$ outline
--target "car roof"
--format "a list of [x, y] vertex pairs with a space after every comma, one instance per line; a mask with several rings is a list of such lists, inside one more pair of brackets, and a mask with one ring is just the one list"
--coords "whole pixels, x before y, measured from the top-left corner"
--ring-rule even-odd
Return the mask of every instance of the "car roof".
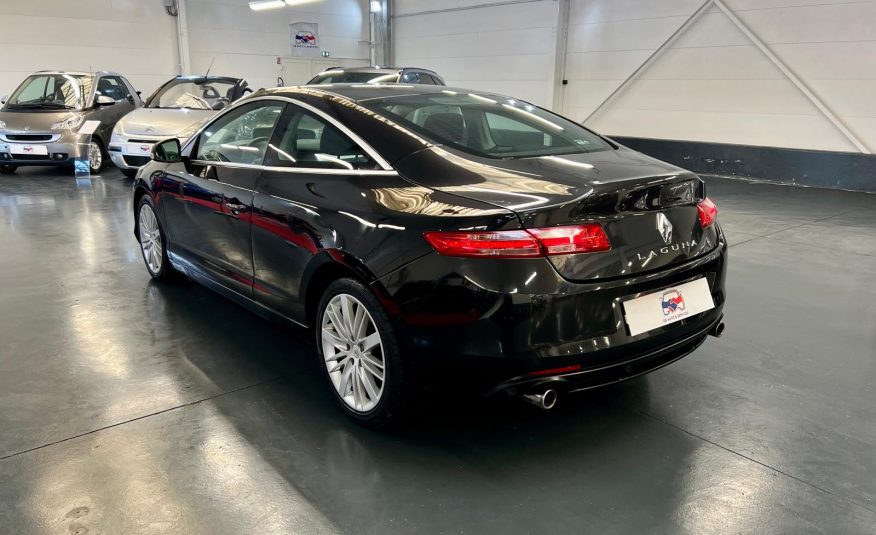
[[173, 78], [173, 80], [200, 81], [224, 81], [236, 83], [243, 81], [243, 78], [227, 76], [213, 75], [202, 76], [198, 75], [181, 75]]
[[492, 93], [436, 85], [418, 84], [366, 84], [330, 84], [290, 87], [284, 87], [265, 89], [261, 96], [283, 96], [293, 98], [297, 95], [304, 94], [322, 93], [327, 96], [337, 95], [355, 102], [362, 102], [367, 100], [394, 96], [449, 93], [453, 94], [457, 93], [483, 95], [496, 95]]
[[92, 72], [84, 71], [65, 71], [45, 70], [37, 71], [31, 74], [33, 75], [42, 74], [63, 74], [83, 76], [124, 76], [119, 73], [111, 71], [96, 71]]

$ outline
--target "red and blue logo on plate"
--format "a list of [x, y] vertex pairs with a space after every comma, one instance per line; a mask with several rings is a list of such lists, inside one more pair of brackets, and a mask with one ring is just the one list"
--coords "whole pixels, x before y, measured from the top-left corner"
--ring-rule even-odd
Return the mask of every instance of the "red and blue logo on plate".
[[676, 313], [676, 312], [685, 310], [685, 303], [682, 294], [676, 290], [671, 290], [664, 293], [662, 297], [662, 308], [664, 316]]

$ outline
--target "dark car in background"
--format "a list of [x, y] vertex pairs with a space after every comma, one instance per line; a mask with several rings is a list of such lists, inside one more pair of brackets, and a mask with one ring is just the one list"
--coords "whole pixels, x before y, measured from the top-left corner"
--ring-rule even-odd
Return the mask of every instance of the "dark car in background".
[[694, 174], [618, 145], [571, 121], [521, 101], [501, 95], [422, 85], [400, 92], [391, 86], [358, 84], [261, 90], [217, 116], [181, 147], [176, 138], [161, 143], [134, 185], [135, 232], [151, 277], [165, 279], [182, 272], [264, 316], [313, 329], [326, 379], [340, 406], [356, 420], [375, 427], [390, 423], [407, 407], [415, 385], [426, 387], [437, 402], [468, 387], [482, 393], [521, 396], [548, 409], [563, 395], [643, 374], [689, 354], [710, 334], [721, 335], [727, 244], [702, 181]]
[[10, 96], [1, 98], [3, 106], [0, 110], [0, 173], [9, 174], [21, 166], [72, 165], [76, 157], [77, 145], [80, 141], [79, 130], [85, 121], [100, 120], [100, 126], [92, 136], [88, 150], [89, 165], [92, 173], [98, 173], [104, 166], [107, 145], [116, 122], [130, 112], [142, 105], [139, 94], [121, 74], [110, 72], [40, 71], [27, 77]]
[[420, 68], [401, 68], [359, 67], [352, 68], [334, 67], [325, 70], [310, 80], [307, 85], [341, 84], [358, 83], [368, 83], [372, 84], [383, 83], [417, 84], [430, 85], [446, 85], [444, 79], [434, 71]]

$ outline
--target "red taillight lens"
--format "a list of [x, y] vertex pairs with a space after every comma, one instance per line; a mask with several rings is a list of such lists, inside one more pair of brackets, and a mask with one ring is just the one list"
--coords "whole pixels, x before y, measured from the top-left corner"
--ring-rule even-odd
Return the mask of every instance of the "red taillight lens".
[[586, 224], [582, 225], [522, 230], [477, 232], [425, 232], [424, 237], [436, 251], [447, 256], [510, 258], [528, 258], [552, 255], [604, 251], [611, 249], [611, 245], [600, 224]]
[[492, 257], [515, 258], [537, 257], [542, 255], [540, 244], [532, 235], [522, 230], [508, 231], [476, 232], [427, 232], [423, 235], [433, 248], [442, 255], [470, 257]]
[[608, 238], [600, 224], [595, 223], [585, 225], [557, 227], [534, 229], [529, 229], [530, 233], [535, 236], [544, 247], [545, 255], [555, 255], [577, 253], [606, 251], [612, 249]]
[[697, 205], [699, 219], [702, 227], [706, 228], [713, 224], [717, 218], [718, 212], [717, 206], [708, 198], [706, 198]]

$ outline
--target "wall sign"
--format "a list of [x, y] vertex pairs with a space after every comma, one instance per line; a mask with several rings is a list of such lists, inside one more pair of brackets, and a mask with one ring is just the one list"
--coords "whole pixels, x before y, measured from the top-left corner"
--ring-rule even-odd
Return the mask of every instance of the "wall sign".
[[319, 56], [320, 46], [317, 23], [301, 22], [290, 23], [291, 34], [292, 56], [303, 56], [310, 57]]

